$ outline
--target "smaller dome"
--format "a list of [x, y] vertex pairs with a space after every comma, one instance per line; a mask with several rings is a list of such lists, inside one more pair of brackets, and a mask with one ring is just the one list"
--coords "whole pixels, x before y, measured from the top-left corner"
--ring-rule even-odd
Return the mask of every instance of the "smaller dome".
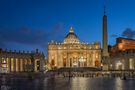
[[66, 36], [64, 40], [64, 43], [67, 44], [72, 44], [70, 43], [74, 44], [77, 43], [75, 44], [80, 43], [78, 38], [76, 34], [74, 32], [73, 28], [71, 27], [68, 34]]

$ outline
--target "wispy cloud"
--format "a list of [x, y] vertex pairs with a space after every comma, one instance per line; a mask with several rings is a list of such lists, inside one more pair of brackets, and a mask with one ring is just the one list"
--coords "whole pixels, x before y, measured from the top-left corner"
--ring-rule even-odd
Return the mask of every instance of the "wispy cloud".
[[119, 36], [117, 34], [113, 34], [109, 37], [115, 38]]
[[[34, 29], [27, 27], [22, 27], [13, 29], [9, 28], [0, 28], [0, 47], [8, 48], [9, 42], [10, 44], [15, 43], [22, 44], [26, 46], [29, 45], [38, 45], [40, 47], [44, 48], [46, 47], [48, 42], [53, 39], [56, 39], [57, 37], [57, 40], [61, 39], [62, 35], [63, 24], [61, 23], [59, 23], [55, 25], [54, 26], [51, 30], [41, 29]], [[12, 48], [11, 46], [10, 48]]]
[[133, 39], [135, 36], [135, 30], [134, 30], [130, 28], [127, 28], [122, 32], [122, 36]]
[[46, 39], [48, 38], [49, 34], [49, 33], [45, 31], [47, 30], [33, 30], [29, 28], [23, 27], [22, 28], [14, 29], [1, 28], [0, 31], [0, 37], [1, 43], [5, 43], [5, 45], [8, 41], [8, 43], [11, 42], [19, 43], [28, 44], [32, 44], [41, 43]]

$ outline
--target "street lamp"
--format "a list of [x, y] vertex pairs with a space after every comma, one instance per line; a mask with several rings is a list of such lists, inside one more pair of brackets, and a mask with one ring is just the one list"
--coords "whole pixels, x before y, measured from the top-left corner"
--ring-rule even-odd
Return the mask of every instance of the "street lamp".
[[86, 61], [85, 57], [84, 59], [82, 55], [81, 58], [80, 57], [79, 62], [83, 64], [84, 67], [84, 62]]
[[103, 64], [101, 62], [101, 71], [103, 68]]
[[116, 68], [119, 69], [119, 68], [122, 69], [120, 68], [122, 64], [121, 61], [118, 61], [116, 64]]
[[4, 59], [3, 63], [6, 63], [6, 60]]
[[76, 62], [74, 62], [73, 65], [76, 66], [79, 64]]
[[114, 65], [110, 64], [110, 68], [112, 71], [112, 66]]

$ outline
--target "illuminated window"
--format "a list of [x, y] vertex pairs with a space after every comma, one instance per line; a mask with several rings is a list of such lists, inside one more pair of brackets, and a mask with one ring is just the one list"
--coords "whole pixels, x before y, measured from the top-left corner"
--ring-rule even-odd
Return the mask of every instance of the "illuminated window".
[[66, 47], [63, 48], [66, 49]]
[[96, 55], [96, 59], [100, 58], [99, 57], [97, 52]]
[[119, 44], [118, 46], [120, 50], [123, 49], [123, 44]]
[[98, 49], [99, 47], [99, 45], [96, 45], [95, 48]]

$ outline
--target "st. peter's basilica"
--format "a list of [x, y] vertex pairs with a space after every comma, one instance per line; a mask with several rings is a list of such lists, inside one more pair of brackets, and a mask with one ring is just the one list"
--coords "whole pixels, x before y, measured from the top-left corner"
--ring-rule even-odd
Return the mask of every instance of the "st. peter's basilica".
[[65, 40], [61, 43], [55, 42], [56, 41], [51, 41], [48, 45], [48, 58], [49, 64], [50, 64], [52, 68], [71, 67], [95, 67], [99, 68], [101, 63], [101, 50], [100, 43], [98, 42], [93, 42], [92, 44], [84, 43], [80, 42], [79, 38], [78, 37], [74, 32], [73, 28], [71, 27], [69, 31], [69, 32], [64, 39]]

